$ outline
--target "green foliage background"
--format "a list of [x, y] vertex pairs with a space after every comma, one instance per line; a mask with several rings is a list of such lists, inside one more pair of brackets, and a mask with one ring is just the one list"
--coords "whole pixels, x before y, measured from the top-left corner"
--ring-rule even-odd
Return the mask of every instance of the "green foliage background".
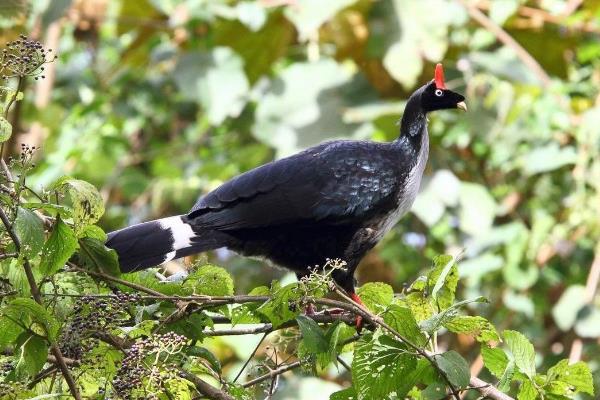
[[[84, 1], [0, 1], [0, 44], [28, 32], [53, 45], [59, 56], [41, 83], [26, 81], [24, 99], [12, 113], [13, 134], [7, 148], [15, 155], [21, 142], [41, 147], [27, 182], [36, 190], [49, 187], [65, 174], [96, 185], [107, 208], [99, 224], [105, 232], [148, 219], [186, 212], [198, 197], [245, 170], [327, 139], [346, 137], [389, 141], [396, 138], [404, 101], [415, 88], [432, 78], [435, 62], [444, 62], [448, 87], [466, 95], [469, 113], [439, 112], [430, 116], [431, 153], [425, 181], [414, 208], [364, 261], [358, 273], [359, 282], [386, 281], [397, 291], [429, 267], [435, 254], [461, 254], [459, 298], [488, 297], [489, 306], [470, 305], [470, 312], [487, 318], [499, 328], [520, 331], [535, 344], [537, 369], [545, 370], [570, 354], [574, 341], [583, 340], [582, 359], [590, 364], [597, 389], [600, 384], [600, 297], [587, 294], [585, 287], [592, 263], [600, 259], [600, 1], [544, 1], [346, 0], [250, 1], [200, 0]], [[289, 276], [262, 263], [220, 252], [207, 256], [230, 271], [238, 294]], [[321, 372], [325, 379], [291, 376], [276, 395], [281, 399], [307, 399], [341, 389], [350, 378], [333, 369]], [[259, 338], [224, 338], [211, 345], [233, 375]], [[467, 336], [441, 335], [438, 341], [474, 360], [480, 347]]]

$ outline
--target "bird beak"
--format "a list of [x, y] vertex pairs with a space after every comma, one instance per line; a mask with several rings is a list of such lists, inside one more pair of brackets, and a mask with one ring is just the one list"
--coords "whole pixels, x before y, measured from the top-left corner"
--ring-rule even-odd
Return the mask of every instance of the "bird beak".
[[462, 101], [456, 104], [456, 106], [457, 108], [462, 110], [466, 112], [467, 111], [468, 111], [466, 103], [463, 101]]

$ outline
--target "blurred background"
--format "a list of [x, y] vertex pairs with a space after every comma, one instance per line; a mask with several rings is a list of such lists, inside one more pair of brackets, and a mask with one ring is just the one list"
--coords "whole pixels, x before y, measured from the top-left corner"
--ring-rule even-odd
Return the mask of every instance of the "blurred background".
[[[186, 212], [198, 197], [243, 171], [333, 137], [390, 141], [397, 137], [403, 106], [411, 92], [432, 78], [435, 63], [443, 61], [448, 87], [466, 95], [469, 113], [440, 112], [430, 115], [431, 154], [421, 193], [413, 209], [363, 262], [358, 274], [359, 282], [386, 281], [398, 291], [429, 267], [432, 256], [442, 253], [461, 254], [459, 299], [485, 295], [492, 303], [478, 311], [502, 328], [521, 330], [534, 342], [542, 370], [564, 357], [589, 362], [600, 385], [600, 298], [595, 295], [600, 266], [600, 0], [267, 0], [245, 1], [211, 0], [0, 0], [0, 45], [24, 33], [40, 40], [60, 56], [45, 68], [45, 80], [25, 82], [25, 101], [18, 103], [11, 117], [16, 134], [11, 138], [10, 149], [15, 154], [22, 143], [41, 147], [31, 185], [40, 190], [64, 174], [88, 180], [100, 189], [108, 208], [101, 225], [108, 231], [141, 221]], [[275, 279], [294, 279], [288, 273], [220, 250], [207, 256], [233, 273], [239, 294]], [[349, 377], [332, 368], [323, 379], [288, 377], [277, 395], [279, 399], [307, 399], [339, 389]], [[223, 338], [212, 344], [227, 368], [243, 362], [259, 338]], [[474, 360], [479, 347], [465, 336], [441, 340]]]

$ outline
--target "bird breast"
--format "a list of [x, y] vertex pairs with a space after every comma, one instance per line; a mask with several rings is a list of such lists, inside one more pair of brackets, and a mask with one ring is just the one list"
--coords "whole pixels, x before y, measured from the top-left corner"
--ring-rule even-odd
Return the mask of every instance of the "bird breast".
[[409, 211], [419, 191], [421, 181], [426, 165], [428, 159], [429, 143], [427, 131], [422, 133], [422, 140], [420, 149], [417, 158], [410, 171], [406, 177], [397, 194], [396, 208], [389, 212], [373, 226], [377, 234], [376, 240], [379, 241], [399, 220], [399, 219]]

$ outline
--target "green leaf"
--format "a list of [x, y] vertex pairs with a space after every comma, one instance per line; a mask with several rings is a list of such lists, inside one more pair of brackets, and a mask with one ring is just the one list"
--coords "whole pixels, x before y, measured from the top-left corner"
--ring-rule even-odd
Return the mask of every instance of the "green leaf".
[[564, 291], [559, 300], [553, 307], [552, 312], [553, 317], [556, 324], [561, 330], [566, 331], [570, 329], [576, 323], [578, 312], [586, 305], [585, 287], [582, 285], [571, 285]]
[[214, 125], [220, 125], [228, 116], [237, 117], [245, 106], [250, 88], [248, 80], [244, 72], [244, 60], [228, 47], [217, 47], [208, 52], [190, 52], [180, 57], [174, 70], [174, 79], [181, 92], [189, 99], [198, 101], [203, 107], [210, 122]]
[[431, 292], [431, 297], [435, 300], [435, 304], [442, 310], [446, 309], [452, 306], [455, 298], [455, 294], [458, 281], [458, 269], [454, 258], [449, 255], [443, 255], [437, 256], [433, 259], [434, 266], [428, 277], [428, 287], [433, 288]]
[[489, 371], [497, 377], [500, 378], [504, 372], [508, 364], [509, 360], [507, 356], [503, 350], [499, 348], [492, 348], [488, 346], [483, 345], [481, 348], [481, 354], [484, 360], [484, 364]]
[[295, 318], [302, 334], [302, 342], [305, 347], [305, 349], [312, 353], [323, 353], [329, 350], [328, 342], [322, 329], [314, 320], [303, 315], [300, 315]]
[[385, 322], [400, 333], [405, 338], [418, 346], [424, 346], [428, 340], [419, 327], [411, 309], [393, 303], [385, 312], [383, 316]]
[[12, 133], [12, 126], [8, 120], [2, 116], [0, 116], [0, 143], [5, 142], [11, 137]]
[[357, 400], [357, 395], [355, 390], [352, 386], [337, 392], [332, 393], [329, 398], [329, 400]]
[[533, 346], [525, 336], [519, 332], [516, 331], [506, 330], [503, 335], [507, 346], [513, 356], [516, 366], [522, 372], [532, 379], [535, 375], [536, 368], [535, 367], [535, 351]]
[[21, 250], [24, 256], [30, 259], [36, 256], [42, 248], [44, 241], [44, 228], [41, 219], [32, 211], [19, 207], [17, 211], [17, 217], [15, 223], [15, 232], [21, 244]]
[[580, 313], [583, 314], [580, 318], [576, 323], [574, 329], [577, 334], [582, 337], [589, 338], [593, 338], [600, 337], [600, 311], [597, 307], [591, 306], [586, 306], [585, 312]]
[[211, 264], [207, 264], [202, 266], [190, 274], [188, 276], [183, 284], [184, 287], [190, 290], [192, 294], [214, 296], [229, 296], [234, 294], [234, 285], [232, 277], [224, 268]]
[[91, 184], [86, 181], [64, 177], [54, 184], [54, 187], [63, 192], [67, 192], [71, 199], [73, 206], [73, 218], [75, 226], [75, 233], [80, 237], [85, 226], [96, 223], [104, 213], [104, 205], [102, 197], [96, 188]]
[[[563, 382], [573, 389], [578, 392], [584, 392], [594, 396], [593, 378], [589, 366], [585, 363], [581, 361], [573, 364], [569, 364], [568, 360], [561, 360], [554, 366], [549, 369], [547, 375], [549, 380]], [[562, 394], [567, 395], [572, 394], [567, 392]]]
[[423, 400], [440, 400], [447, 397], [447, 391], [446, 387], [443, 383], [439, 382], [434, 382], [426, 387], [422, 392]]
[[83, 264], [84, 265], [91, 269], [108, 273], [117, 276], [120, 274], [120, 270], [117, 253], [112, 249], [107, 248], [103, 242], [95, 238], [83, 237], [79, 241], [80, 250], [78, 254]]
[[25, 377], [34, 377], [43, 367], [47, 360], [48, 354], [48, 346], [44, 339], [28, 332], [25, 332], [20, 335], [16, 342], [15, 349], [15, 357], [16, 363], [14, 372], [16, 377], [19, 379], [23, 379]]
[[17, 298], [9, 303], [0, 310], [3, 318], [7, 318], [27, 329], [32, 331], [41, 336], [47, 337], [50, 342], [54, 342], [57, 337], [60, 327], [56, 319], [43, 307], [32, 299], [24, 298]]
[[8, 317], [2, 316], [0, 319], [0, 350], [2, 350], [9, 345], [13, 345], [18, 337], [23, 331], [23, 328], [14, 321]]
[[385, 308], [389, 306], [392, 301], [394, 296], [394, 292], [391, 286], [381, 282], [369, 282], [360, 287], [358, 291], [358, 294], [366, 307], [374, 313], [378, 314], [385, 310]]
[[478, 316], [458, 316], [444, 323], [444, 325], [448, 330], [452, 332], [466, 334], [475, 337], [477, 341], [482, 342], [499, 341], [499, 336], [494, 326], [485, 318]]
[[356, 2], [358, 0], [328, 0], [324, 2], [321, 0], [298, 0], [291, 6], [286, 7], [284, 14], [294, 25], [298, 32], [300, 41], [306, 41], [316, 32], [322, 24], [331, 19], [342, 9]]
[[272, 294], [272, 298], [259, 307], [257, 311], [270, 320], [275, 329], [285, 322], [293, 319], [300, 314], [300, 308], [298, 302], [301, 295], [297, 283], [292, 283], [279, 288], [275, 288]]
[[445, 373], [452, 384], [460, 388], [463, 388], [469, 385], [470, 379], [470, 373], [469, 366], [465, 359], [461, 355], [452, 350], [437, 356], [436, 354], [435, 359], [439, 368]]
[[385, 399], [394, 390], [399, 398], [403, 398], [406, 393], [399, 393], [398, 382], [407, 383], [409, 377], [414, 379], [402, 387], [409, 386], [406, 392], [410, 390], [418, 378], [411, 375], [417, 364], [416, 359], [407, 349], [405, 345], [385, 335], [375, 340], [371, 334], [368, 334], [356, 344], [352, 366], [352, 380], [358, 399]]
[[522, 383], [518, 394], [517, 397], [518, 400], [534, 400], [538, 399], [538, 392], [532, 382], [528, 380], [527, 380]]
[[577, 158], [577, 153], [574, 147], [570, 146], [560, 148], [558, 143], [553, 142], [543, 147], [536, 146], [531, 152], [522, 157], [520, 161], [523, 171], [528, 175], [533, 175], [539, 173], [551, 171], [576, 162]]
[[65, 265], [65, 264], [73, 254], [78, 247], [78, 242], [75, 234], [69, 226], [63, 222], [58, 216], [56, 222], [50, 235], [43, 248], [40, 266], [40, 272], [46, 276], [53, 274]]
[[424, 60], [435, 61], [442, 60], [448, 45], [448, 27], [454, 18], [460, 18], [465, 12], [449, 3], [441, 0], [415, 1], [393, 0], [392, 2], [382, 2], [385, 9], [380, 11], [388, 19], [378, 22], [385, 24], [386, 29], [377, 36], [378, 30], [370, 34], [375, 34], [371, 40], [390, 44], [383, 58], [383, 64], [390, 75], [407, 89], [414, 87], [423, 68]]
[[187, 351], [188, 356], [198, 357], [202, 358], [208, 362], [212, 370], [217, 373], [221, 373], [221, 364], [217, 357], [213, 353], [207, 349], [203, 347], [194, 346], [190, 346]]
[[494, 199], [488, 191], [486, 187], [478, 184], [462, 182], [459, 195], [459, 202], [460, 206], [459, 215], [460, 229], [465, 232], [473, 236], [481, 235], [489, 231], [492, 226], [497, 209], [497, 205]]
[[503, 391], [507, 391], [510, 387], [510, 383], [514, 374], [514, 366], [515, 368], [514, 360], [510, 360], [502, 349], [498, 348], [491, 348], [485, 345], [481, 347], [481, 352], [486, 368], [499, 379], [498, 388]]

